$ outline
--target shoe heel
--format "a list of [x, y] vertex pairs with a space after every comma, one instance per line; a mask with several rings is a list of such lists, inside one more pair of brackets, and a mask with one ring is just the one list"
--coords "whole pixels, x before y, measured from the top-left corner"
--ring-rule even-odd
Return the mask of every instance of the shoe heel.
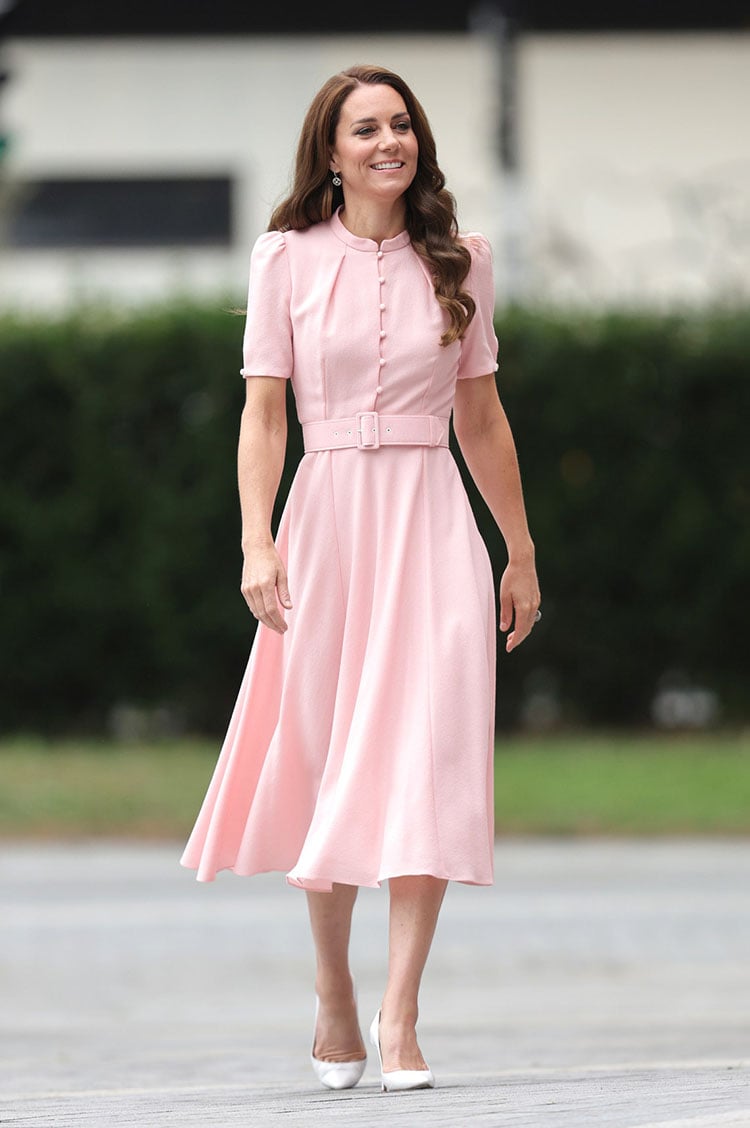
[[[327, 1088], [337, 1090], [352, 1088], [358, 1084], [364, 1073], [367, 1063], [367, 1055], [364, 1059], [348, 1062], [335, 1062], [316, 1059], [311, 1049], [310, 1057], [313, 1070], [320, 1083]], [[316, 1027], [319, 1008], [319, 999], [316, 993], [314, 1032]], [[354, 989], [355, 1003], [357, 999], [356, 983]], [[312, 1050], [314, 1049], [314, 1034]]]
[[379, 1009], [371, 1024], [369, 1034], [371, 1042], [376, 1051], [381, 1075], [381, 1092], [390, 1092], [423, 1089], [435, 1087], [434, 1077], [431, 1070], [401, 1070], [385, 1072], [383, 1070], [379, 1036], [379, 1028], [381, 1013]]

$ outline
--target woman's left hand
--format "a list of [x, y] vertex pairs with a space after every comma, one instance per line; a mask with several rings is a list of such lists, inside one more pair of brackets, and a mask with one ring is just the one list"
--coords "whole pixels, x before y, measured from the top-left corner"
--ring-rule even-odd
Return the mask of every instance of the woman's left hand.
[[509, 561], [503, 573], [500, 584], [500, 631], [508, 631], [513, 627], [506, 639], [506, 650], [509, 654], [529, 635], [534, 625], [536, 614], [540, 606], [541, 596], [534, 563], [520, 563]]

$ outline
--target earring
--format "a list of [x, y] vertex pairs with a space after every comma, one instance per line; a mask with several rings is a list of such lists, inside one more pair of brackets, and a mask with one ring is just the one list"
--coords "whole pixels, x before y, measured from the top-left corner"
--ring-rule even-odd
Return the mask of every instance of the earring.
[[332, 184], [337, 187], [341, 186], [342, 182], [341, 178], [339, 173], [334, 173], [332, 180]]

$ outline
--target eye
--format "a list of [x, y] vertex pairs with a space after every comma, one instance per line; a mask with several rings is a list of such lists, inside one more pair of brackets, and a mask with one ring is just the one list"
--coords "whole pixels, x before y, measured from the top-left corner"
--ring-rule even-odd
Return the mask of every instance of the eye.
[[395, 129], [404, 133], [409, 131], [411, 127], [410, 122], [406, 121], [401, 121], [395, 124]]
[[371, 126], [365, 126], [358, 130], [356, 135], [363, 136], [367, 135], [373, 131]]

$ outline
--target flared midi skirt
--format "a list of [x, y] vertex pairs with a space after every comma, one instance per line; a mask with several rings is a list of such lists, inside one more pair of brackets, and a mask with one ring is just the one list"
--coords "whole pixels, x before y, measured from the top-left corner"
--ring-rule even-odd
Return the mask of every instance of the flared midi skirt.
[[300, 461], [279, 522], [276, 543], [287, 570], [293, 608], [285, 613], [289, 629], [282, 635], [259, 623], [229, 725], [203, 802], [180, 862], [209, 882], [224, 868], [243, 875], [280, 870], [291, 885], [327, 892], [334, 882], [373, 887], [395, 875], [424, 874], [482, 886], [493, 881], [494, 798], [493, 787], [496, 659], [496, 608], [491, 564], [452, 452], [444, 447], [389, 446], [367, 453], [354, 448], [307, 453]]

